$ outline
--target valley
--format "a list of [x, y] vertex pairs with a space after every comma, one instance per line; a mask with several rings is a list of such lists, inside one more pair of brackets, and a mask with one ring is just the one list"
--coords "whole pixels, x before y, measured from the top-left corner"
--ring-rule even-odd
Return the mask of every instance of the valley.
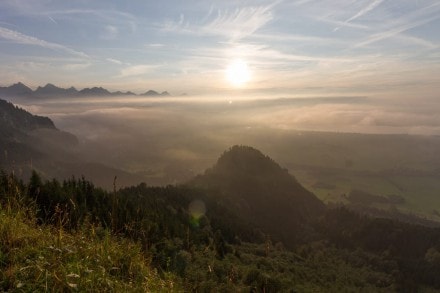
[[[84, 175], [106, 189], [113, 189], [113, 176], [118, 176], [120, 186], [129, 186], [143, 181], [153, 185], [162, 185], [186, 182], [213, 164], [218, 154], [233, 144], [251, 145], [267, 153], [297, 178], [299, 182], [325, 202], [335, 204], [352, 204], [359, 208], [359, 203], [347, 201], [348, 194], [356, 189], [380, 197], [394, 196], [403, 199], [398, 202], [363, 202], [361, 206], [393, 212], [397, 211], [439, 222], [440, 158], [440, 137], [402, 134], [362, 134], [291, 130], [265, 126], [255, 122], [237, 122], [239, 117], [245, 113], [251, 117], [260, 110], [261, 101], [246, 102], [248, 106], [254, 104], [253, 108], [244, 110], [240, 105], [232, 106], [221, 100], [206, 102], [192, 98], [149, 97], [145, 98], [127, 99], [125, 103], [115, 103], [115, 98], [97, 98], [93, 103], [79, 99], [65, 101], [57, 99], [41, 100], [33, 105], [21, 104], [24, 108], [36, 109], [38, 114], [50, 116], [63, 131], [53, 132], [57, 135], [52, 138], [50, 133], [32, 131], [27, 140], [39, 138], [40, 142], [24, 142], [22, 147], [27, 148], [31, 143], [34, 154], [11, 160], [29, 176], [31, 157], [33, 166], [50, 177], [65, 178], [74, 175], [78, 177]], [[78, 142], [71, 142], [60, 136], [65, 131], [73, 134]], [[268, 101], [264, 105], [264, 112], [273, 102], [275, 107], [279, 101]], [[39, 161], [38, 155], [45, 152], [51, 155]], [[65, 106], [66, 102], [73, 103], [75, 109]], [[16, 148], [8, 149], [11, 159]], [[53, 145], [54, 141], [61, 146]]]

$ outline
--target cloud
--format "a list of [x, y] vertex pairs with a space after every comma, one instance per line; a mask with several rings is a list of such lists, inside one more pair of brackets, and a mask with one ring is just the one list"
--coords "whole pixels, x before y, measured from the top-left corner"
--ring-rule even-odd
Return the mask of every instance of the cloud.
[[0, 26], [0, 38], [12, 41], [16, 43], [37, 46], [49, 49], [58, 51], [62, 51], [71, 55], [75, 55], [76, 56], [86, 58], [90, 58], [87, 54], [56, 43], [49, 42], [30, 36], [21, 33], [17, 31], [11, 30]]
[[161, 48], [165, 46], [164, 44], [158, 43], [153, 43], [149, 44], [146, 44], [145, 47], [152, 48]]
[[439, 9], [440, 2], [437, 2], [412, 12], [394, 20], [390, 21], [386, 27], [382, 27], [380, 32], [373, 34], [369, 36], [364, 40], [356, 44], [354, 47], [362, 47], [385, 39], [392, 38], [398, 36], [402, 33], [407, 31], [421, 26], [427, 24], [440, 18]]
[[163, 30], [181, 33], [222, 36], [234, 41], [237, 41], [251, 35], [270, 22], [273, 19], [272, 8], [279, 3], [275, 2], [276, 3], [267, 6], [247, 7], [238, 8], [232, 11], [230, 10], [218, 10], [210, 9], [208, 15], [204, 18], [202, 23], [196, 24], [186, 21], [185, 17], [182, 13], [178, 21], [167, 21], [163, 24], [161, 26]]
[[417, 106], [417, 101], [408, 102], [408, 105], [397, 108], [390, 101], [389, 105], [378, 104], [373, 100], [366, 100], [366, 103], [351, 103], [349, 98], [345, 104], [342, 99], [336, 100], [334, 104], [330, 98], [329, 103], [313, 104], [309, 105], [305, 104], [299, 104], [298, 106], [276, 105], [275, 100], [273, 105], [267, 104], [265, 108], [260, 110], [256, 109], [252, 110], [252, 115], [243, 115], [250, 125], [270, 126], [274, 128], [287, 129], [295, 129], [319, 131], [335, 131], [369, 133], [400, 133], [423, 134], [438, 135], [440, 128], [440, 117], [428, 109], [415, 113], [412, 112], [412, 108]]
[[401, 33], [395, 36], [396, 39], [401, 41], [405, 44], [411, 44], [426, 48], [427, 49], [435, 49], [439, 48], [439, 45], [427, 40], [417, 37]]
[[155, 69], [159, 68], [161, 66], [159, 65], [133, 65], [135, 66], [130, 66], [125, 68], [121, 70], [120, 77], [129, 77], [143, 75], [151, 72]]
[[311, 2], [316, 0], [299, 0], [295, 2], [294, 1], [294, 5], [300, 6]]
[[121, 65], [123, 64], [123, 62], [119, 60], [112, 58], [106, 58], [106, 62], [107, 61], [114, 64]]
[[64, 65], [63, 64], [63, 68], [66, 70], [71, 71], [76, 71], [85, 69], [91, 66], [91, 63], [69, 63]]
[[[59, 16], [64, 17], [70, 15], [78, 15], [76, 14], [90, 15], [108, 21], [112, 23], [115, 22], [127, 21], [131, 25], [133, 24], [130, 22], [136, 22], [137, 18], [130, 13], [112, 10], [105, 10], [83, 9], [66, 9], [62, 10], [48, 10], [40, 13], [40, 14], [49, 16], [53, 17], [57, 17]], [[29, 13], [33, 13], [30, 10]]]
[[189, 24], [185, 22], [185, 18], [183, 14], [180, 14], [179, 19], [177, 22], [172, 20], [166, 20], [163, 24], [159, 25], [162, 29], [162, 30], [167, 31], [182, 33], [194, 33], [193, 29], [189, 29]]
[[372, 2], [357, 13], [345, 21], [345, 23], [348, 23], [364, 15], [370, 11], [374, 9], [380, 5], [385, 0], [376, 0]]
[[48, 16], [48, 19], [53, 23], [57, 25], [58, 25], [58, 22], [54, 20], [51, 16]]
[[434, 15], [434, 16], [422, 19], [393, 28], [386, 31], [371, 35], [365, 40], [358, 43], [354, 46], [355, 48], [364, 46], [386, 39], [391, 38], [400, 34], [401, 33], [420, 26], [428, 23], [440, 18], [440, 15]]
[[228, 11], [218, 11], [216, 17], [209, 23], [203, 26], [202, 30], [207, 33], [221, 35], [229, 37], [234, 40], [240, 39], [249, 36], [264, 26], [273, 19], [273, 15], [271, 12], [272, 5], [268, 6], [252, 7], [246, 7], [238, 9], [232, 12]]
[[102, 35], [101, 34], [101, 39], [108, 40], [113, 40], [117, 38], [119, 34], [119, 29], [115, 26], [111, 25], [107, 25], [104, 27], [104, 31]]

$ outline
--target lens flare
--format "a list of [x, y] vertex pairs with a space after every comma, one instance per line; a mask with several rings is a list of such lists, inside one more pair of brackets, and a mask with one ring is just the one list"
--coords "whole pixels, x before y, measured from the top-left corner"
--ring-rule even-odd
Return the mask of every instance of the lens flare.
[[190, 224], [195, 227], [199, 227], [200, 223], [200, 219], [205, 215], [206, 211], [206, 207], [203, 201], [196, 199], [198, 200], [193, 200], [189, 205], [188, 209], [190, 216]]

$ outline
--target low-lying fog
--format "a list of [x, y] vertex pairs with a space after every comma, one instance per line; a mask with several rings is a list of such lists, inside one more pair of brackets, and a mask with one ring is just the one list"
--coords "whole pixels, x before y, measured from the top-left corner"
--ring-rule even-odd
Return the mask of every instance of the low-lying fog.
[[233, 144], [244, 144], [256, 147], [275, 159], [279, 158], [279, 144], [293, 136], [300, 134], [299, 130], [366, 133], [394, 133], [436, 135], [440, 134], [439, 104], [434, 101], [421, 104], [414, 99], [377, 101], [373, 98], [359, 97], [305, 97], [297, 98], [249, 99], [209, 97], [151, 97], [121, 96], [123, 97], [65, 98], [21, 102], [20, 106], [35, 114], [51, 117], [59, 129], [73, 133], [80, 141], [83, 155], [87, 160], [96, 161], [131, 172], [137, 173], [147, 178], [163, 177], [165, 173], [168, 179], [182, 180], [202, 171], [213, 164], [220, 153]]

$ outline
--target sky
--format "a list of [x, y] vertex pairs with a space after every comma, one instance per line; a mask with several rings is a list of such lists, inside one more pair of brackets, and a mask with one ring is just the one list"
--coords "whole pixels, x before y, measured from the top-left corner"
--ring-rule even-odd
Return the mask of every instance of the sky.
[[[152, 89], [171, 92], [176, 95], [183, 93], [193, 94], [301, 96], [364, 96], [383, 99], [416, 99], [422, 101], [434, 101], [440, 91], [440, 2], [436, 0], [329, 0], [255, 1], [230, 0], [216, 1], [173, 0], [163, 1], [135, 0], [131, 1], [95, 0], [62, 1], [58, 0], [1, 0], [0, 5], [0, 73], [1, 87], [20, 81], [32, 87], [51, 83], [64, 87], [74, 86], [78, 88], [102, 86], [112, 90], [129, 90], [139, 93]], [[238, 62], [245, 67], [245, 72], [229, 72]], [[231, 74], [245, 75], [239, 83], [231, 79]]]

